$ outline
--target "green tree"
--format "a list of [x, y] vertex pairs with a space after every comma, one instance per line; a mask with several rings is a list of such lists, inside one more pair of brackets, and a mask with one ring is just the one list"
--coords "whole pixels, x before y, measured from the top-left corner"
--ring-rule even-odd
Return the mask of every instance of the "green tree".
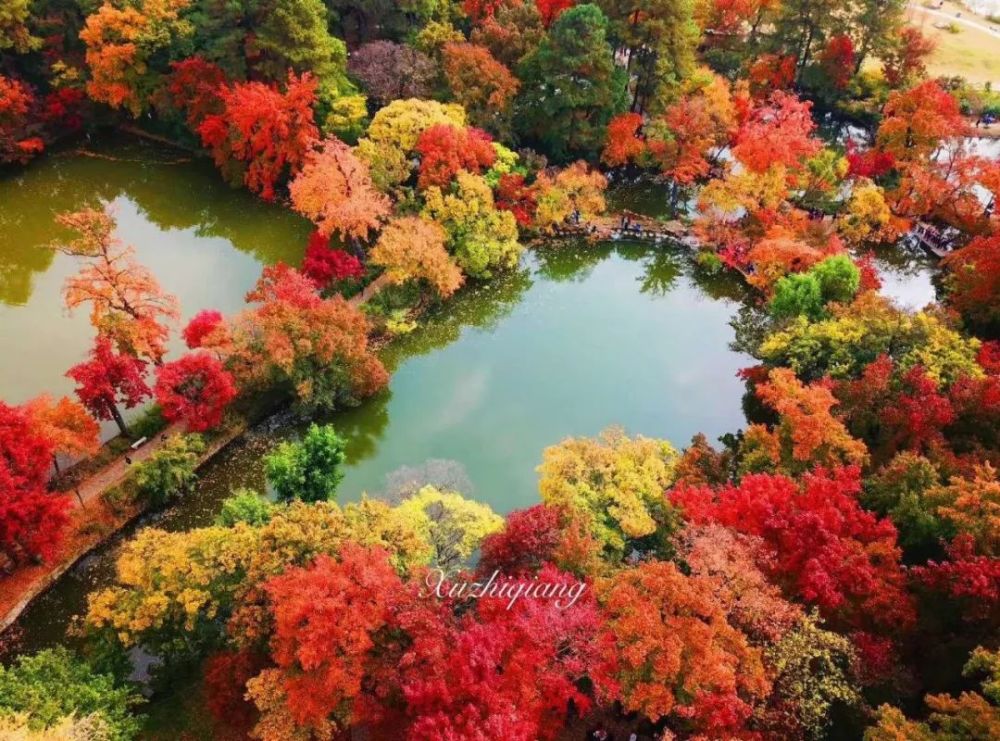
[[810, 273], [794, 273], [783, 277], [775, 284], [774, 293], [768, 308], [771, 315], [778, 319], [793, 317], [803, 315], [813, 319], [819, 319], [823, 314], [824, 303], [820, 283], [817, 277]]
[[541, 143], [556, 157], [564, 158], [571, 153], [595, 152], [602, 144], [605, 129], [612, 116], [625, 109], [626, 72], [614, 66], [612, 50], [607, 41], [607, 19], [598, 7], [592, 4], [582, 4], [560, 14], [539, 46], [519, 65], [518, 76], [523, 84], [516, 105], [516, 127], [526, 136]]
[[300, 442], [284, 442], [272, 453], [266, 457], [267, 478], [274, 488], [279, 499], [283, 501], [301, 500], [308, 502], [326, 501], [335, 499], [337, 489], [344, 475], [342, 468], [346, 458], [344, 441], [330, 425], [321, 426], [312, 424]]
[[172, 435], [163, 446], [144, 461], [138, 464], [135, 478], [140, 495], [146, 498], [155, 506], [160, 506], [170, 499], [189, 492], [193, 489], [197, 479], [196, 471], [200, 455], [206, 447], [200, 435]]
[[825, 305], [830, 302], [847, 303], [853, 299], [860, 287], [860, 271], [847, 255], [835, 255], [820, 262], [805, 273], [794, 273], [783, 277], [775, 284], [774, 293], [769, 308], [771, 315], [778, 319], [802, 316], [815, 320], [826, 316]]
[[819, 283], [824, 302], [834, 301], [844, 303], [851, 301], [858, 292], [860, 285], [860, 270], [847, 255], [835, 255], [824, 260], [811, 268], [809, 272], [817, 278]]
[[57, 725], [70, 715], [81, 717], [95, 715], [103, 721], [113, 741], [126, 741], [137, 737], [141, 725], [140, 718], [131, 714], [131, 709], [141, 702], [141, 697], [128, 688], [119, 686], [111, 675], [97, 673], [85, 662], [75, 657], [62, 646], [32, 655], [20, 655], [9, 667], [0, 666], [0, 715], [16, 714], [27, 716], [29, 728], [37, 730]]
[[224, 500], [219, 514], [216, 519], [214, 524], [225, 527], [231, 527], [239, 523], [245, 523], [255, 527], [263, 525], [270, 521], [275, 509], [275, 505], [261, 497], [257, 492], [247, 489], [238, 489], [232, 495]]
[[694, 20], [695, 1], [691, 0], [599, 0], [599, 4], [610, 20], [610, 35], [619, 49], [627, 54], [629, 71], [635, 80], [632, 105], [632, 110], [662, 110], [675, 96], [682, 82], [692, 74], [696, 66], [695, 51], [699, 42], [700, 32]]

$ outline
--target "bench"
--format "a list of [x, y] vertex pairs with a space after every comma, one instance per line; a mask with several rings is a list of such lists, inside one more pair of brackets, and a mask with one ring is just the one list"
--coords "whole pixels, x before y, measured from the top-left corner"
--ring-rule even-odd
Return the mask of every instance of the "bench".
[[148, 437], [144, 436], [131, 444], [130, 449], [132, 450], [136, 450], [146, 443], [148, 441]]

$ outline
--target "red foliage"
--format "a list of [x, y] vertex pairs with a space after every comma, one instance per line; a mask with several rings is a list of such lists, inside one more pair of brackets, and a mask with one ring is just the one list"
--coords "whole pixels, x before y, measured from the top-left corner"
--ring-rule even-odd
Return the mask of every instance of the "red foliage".
[[973, 536], [964, 534], [958, 536], [947, 548], [949, 560], [940, 563], [932, 561], [925, 566], [913, 567], [912, 572], [918, 584], [938, 595], [942, 595], [959, 603], [961, 616], [967, 620], [987, 620], [994, 625], [1000, 616], [1000, 558], [976, 555]]
[[943, 263], [948, 270], [949, 302], [962, 313], [982, 322], [1000, 324], [1000, 232], [987, 236], [976, 237], [964, 247], [948, 255]]
[[342, 723], [349, 723], [353, 705], [360, 697], [370, 653], [375, 648], [374, 635], [391, 620], [405, 590], [399, 577], [390, 565], [386, 552], [380, 549], [366, 549], [349, 542], [341, 549], [338, 560], [320, 554], [309, 567], [288, 569], [265, 585], [275, 623], [271, 644], [273, 660], [283, 672], [282, 682], [288, 709], [297, 723], [304, 726], [323, 722], [337, 710]]
[[[420, 739], [503, 739], [513, 741], [554, 740], [563, 727], [570, 705], [585, 714], [593, 700], [579, 688], [588, 680], [598, 701], [607, 701], [616, 691], [613, 639], [600, 616], [593, 593], [588, 588], [571, 608], [559, 609], [551, 599], [520, 599], [508, 610], [508, 598], [489, 597], [478, 600], [475, 613], [468, 613], [453, 626], [425, 624], [410, 633], [414, 644], [398, 663], [410, 724], [405, 737], [413, 741]], [[538, 574], [538, 582], [577, 584], [576, 579], [548, 565]], [[525, 579], [526, 586], [537, 582]]]
[[189, 353], [176, 361], [164, 364], [158, 368], [154, 393], [166, 419], [170, 421], [185, 420], [190, 430], [200, 432], [217, 427], [229, 402], [236, 396], [237, 392], [232, 376], [224, 369], [220, 360], [205, 352]]
[[977, 361], [989, 375], [1000, 375], [1000, 340], [984, 341], [977, 355]]
[[135, 407], [151, 394], [144, 378], [146, 363], [136, 357], [115, 352], [109, 339], [98, 336], [90, 353], [90, 359], [71, 368], [66, 375], [77, 383], [76, 393], [80, 401], [97, 419], [108, 420], [120, 418], [117, 406], [120, 402], [127, 408]]
[[502, 3], [502, 0], [464, 0], [463, 7], [466, 14], [474, 24], [477, 24], [487, 17], [492, 17]]
[[877, 291], [882, 287], [882, 282], [876, 262], [873, 253], [867, 253], [855, 259], [855, 262], [860, 271], [859, 292], [872, 291]]
[[54, 450], [51, 443], [34, 429], [28, 416], [23, 411], [0, 402], [0, 501], [0, 554], [13, 563], [19, 563], [29, 558], [45, 558], [51, 556], [59, 545], [68, 518], [66, 514], [69, 503], [67, 497], [46, 493], [46, 484]]
[[496, 153], [491, 144], [492, 139], [485, 131], [472, 127], [463, 129], [447, 124], [436, 124], [427, 128], [420, 136], [415, 147], [421, 158], [418, 182], [418, 187], [425, 188], [435, 185], [442, 187], [447, 186], [459, 171], [464, 170], [477, 173], [492, 166], [496, 158]]
[[826, 77], [837, 90], [845, 89], [851, 78], [855, 64], [854, 44], [848, 35], [838, 35], [830, 38], [819, 56], [820, 63]]
[[622, 668], [621, 701], [627, 711], [638, 711], [654, 722], [670, 715], [692, 730], [691, 737], [718, 739], [740, 737], [756, 703], [771, 690], [759, 650], [749, 645], [747, 638], [728, 622], [726, 612], [715, 593], [715, 586], [708, 578], [683, 575], [674, 563], [667, 561], [647, 561], [614, 575], [602, 597], [602, 604], [617, 642]]
[[554, 561], [556, 551], [562, 539], [561, 517], [557, 509], [541, 504], [525, 509], [508, 514], [504, 530], [489, 536], [481, 543], [480, 572], [487, 575], [497, 570], [509, 575], [537, 572], [544, 563]]
[[74, 132], [82, 128], [84, 120], [81, 110], [87, 98], [82, 90], [75, 88], [61, 88], [50, 92], [44, 97], [40, 114], [42, 122], [51, 130], [61, 132]]
[[773, 91], [789, 89], [795, 78], [797, 59], [795, 55], [783, 56], [772, 54], [763, 54], [757, 58], [748, 71], [749, 82], [756, 96], [765, 97]]
[[987, 380], [960, 378], [946, 392], [917, 365], [900, 376], [892, 359], [884, 354], [864, 368], [860, 379], [835, 382], [832, 389], [840, 402], [839, 410], [853, 433], [865, 439], [878, 460], [887, 460], [902, 449], [931, 454], [947, 449], [946, 431], [960, 416], [965, 418], [963, 427], [970, 427], [989, 438], [988, 428], [997, 425], [996, 416], [1000, 408], [1000, 390]]
[[876, 136], [877, 145], [883, 150], [894, 155], [897, 161], [916, 161], [925, 162], [930, 159], [944, 140], [965, 134], [969, 126], [962, 114], [956, 97], [942, 87], [937, 81], [927, 80], [909, 89], [891, 93], [883, 109], [883, 117]]
[[193, 349], [200, 348], [205, 337], [221, 326], [224, 320], [223, 315], [218, 310], [203, 310], [194, 316], [183, 330], [182, 335], [188, 348]]
[[821, 143], [811, 135], [815, 127], [811, 114], [811, 103], [800, 100], [791, 94], [778, 91], [773, 93], [767, 101], [755, 107], [747, 121], [743, 123], [737, 133], [734, 142], [733, 153], [742, 164], [752, 171], [762, 173], [774, 164], [781, 164], [790, 169], [798, 168], [803, 160], [817, 153], [821, 147]]
[[575, 4], [575, 0], [534, 0], [538, 9], [545, 27], [548, 28], [558, 15]]
[[228, 84], [228, 79], [221, 68], [199, 56], [194, 56], [179, 62], [171, 62], [171, 71], [166, 87], [172, 105], [185, 113], [187, 124], [192, 131], [196, 131], [207, 116], [220, 113], [223, 105], [222, 94]]
[[516, 173], [501, 174], [495, 196], [497, 208], [511, 211], [520, 226], [526, 227], [531, 225], [534, 219], [537, 208], [537, 203], [534, 190], [525, 184], [525, 179], [523, 175]]
[[863, 177], [874, 179], [887, 174], [894, 168], [896, 163], [895, 158], [891, 153], [875, 148], [859, 151], [852, 139], [847, 142], [847, 150], [846, 154], [849, 165], [849, 175], [853, 177]]
[[820, 469], [805, 476], [801, 485], [782, 475], [755, 474], [744, 477], [738, 486], [729, 484], [715, 491], [707, 487], [676, 486], [669, 494], [671, 501], [683, 509], [688, 519], [697, 524], [716, 522], [741, 533], [760, 537], [773, 552], [774, 560], [764, 566], [791, 594], [819, 607], [826, 617], [840, 625], [862, 630], [871, 625], [885, 632], [907, 628], [913, 621], [913, 608], [904, 588], [895, 528], [889, 520], [880, 520], [859, 506], [860, 476], [857, 467], [846, 467], [827, 472]]
[[605, 146], [601, 156], [602, 162], [613, 167], [621, 166], [636, 162], [646, 150], [646, 142], [639, 132], [643, 124], [643, 117], [637, 113], [624, 113], [616, 116], [609, 122], [606, 132]]
[[307, 73], [299, 77], [290, 73], [285, 93], [276, 86], [254, 81], [234, 84], [219, 91], [222, 107], [222, 113], [206, 116], [197, 129], [203, 143], [210, 148], [217, 166], [225, 172], [231, 172], [234, 164], [241, 165], [242, 180], [250, 190], [259, 193], [266, 201], [275, 198], [275, 187], [280, 179], [296, 172], [301, 166], [312, 144], [317, 140], [319, 133], [313, 119], [313, 107], [317, 85], [315, 79]]
[[904, 24], [901, 28], [891, 53], [884, 55], [884, 62], [883, 69], [886, 80], [893, 87], [897, 87], [908, 79], [922, 77], [926, 70], [926, 60], [935, 49], [936, 43], [933, 38], [924, 34], [920, 29], [910, 24]]
[[245, 699], [247, 681], [257, 675], [266, 664], [266, 658], [247, 650], [236, 652], [214, 654], [207, 659], [204, 666], [205, 704], [215, 721], [228, 731], [238, 734], [248, 734], [257, 718], [256, 707]]
[[329, 238], [316, 231], [311, 234], [302, 265], [302, 273], [308, 277], [319, 290], [325, 290], [338, 281], [345, 280], [356, 280], [362, 278], [365, 273], [364, 268], [359, 259], [343, 250], [330, 248]]
[[29, 135], [28, 131], [30, 110], [35, 106], [35, 98], [31, 89], [24, 83], [0, 74], [0, 164], [13, 162], [25, 163], [44, 149], [44, 143], [39, 137]]

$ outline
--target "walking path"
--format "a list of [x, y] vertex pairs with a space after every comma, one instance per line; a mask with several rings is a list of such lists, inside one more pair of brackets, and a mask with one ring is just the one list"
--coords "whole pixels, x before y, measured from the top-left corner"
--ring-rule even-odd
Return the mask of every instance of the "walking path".
[[[910, 3], [909, 6], [912, 10], [935, 16], [943, 20], [966, 26], [973, 29], [984, 32], [993, 36], [1000, 36], [1000, 30], [996, 27], [968, 19], [965, 14], [966, 10], [960, 17], [953, 13], [945, 12], [914, 3]], [[978, 18], [978, 16], [973, 15], [972, 18]]]

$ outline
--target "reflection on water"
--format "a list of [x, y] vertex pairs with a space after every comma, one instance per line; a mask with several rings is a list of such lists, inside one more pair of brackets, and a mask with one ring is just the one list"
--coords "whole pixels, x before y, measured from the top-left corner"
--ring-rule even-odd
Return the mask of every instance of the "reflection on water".
[[92, 339], [85, 308], [67, 316], [63, 308], [61, 292], [65, 279], [79, 270], [77, 258], [55, 254], [46, 246], [67, 235], [54, 224], [58, 213], [110, 203], [118, 219], [118, 238], [136, 247], [137, 259], [152, 270], [165, 290], [179, 297], [184, 321], [205, 307], [230, 312], [241, 308], [244, 294], [258, 276], [262, 264], [281, 260], [298, 263], [310, 228], [304, 220], [280, 207], [267, 205], [245, 192], [231, 189], [221, 181], [208, 162], [187, 162], [182, 153], [138, 142], [87, 145], [87, 156], [74, 151], [49, 155], [27, 168], [0, 177], [0, 339], [6, 352], [16, 350], [17, 361], [0, 365], [0, 399], [17, 404], [41, 392], [68, 393], [72, 384], [62, 376], [69, 367], [81, 360]]

